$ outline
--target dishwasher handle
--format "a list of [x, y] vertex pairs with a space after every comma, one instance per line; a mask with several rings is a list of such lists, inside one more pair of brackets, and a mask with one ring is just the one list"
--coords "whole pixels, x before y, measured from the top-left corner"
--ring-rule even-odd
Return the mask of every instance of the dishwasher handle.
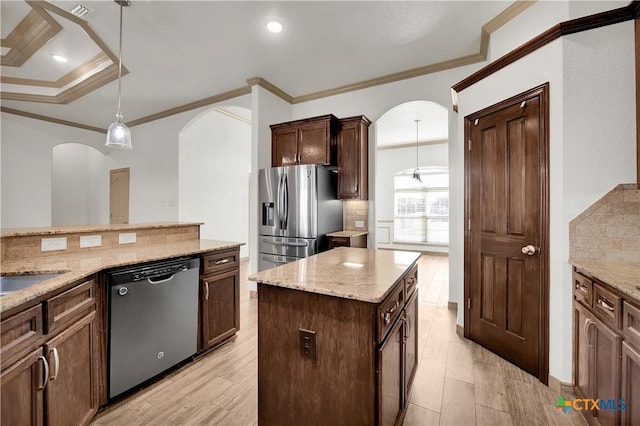
[[[150, 277], [146, 279], [150, 284], [154, 285], [164, 283], [170, 281], [175, 277], [176, 273], [172, 273], [174, 274], [167, 274], [154, 277]], [[156, 278], [161, 278], [157, 280], [153, 279]]]

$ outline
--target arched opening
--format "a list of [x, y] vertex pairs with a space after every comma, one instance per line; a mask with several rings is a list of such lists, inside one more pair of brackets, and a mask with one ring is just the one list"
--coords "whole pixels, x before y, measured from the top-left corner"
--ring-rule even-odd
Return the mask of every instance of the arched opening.
[[[404, 103], [391, 108], [376, 121], [376, 160], [375, 195], [376, 227], [376, 248], [386, 248], [417, 250], [429, 252], [448, 252], [448, 108], [433, 102], [421, 100]], [[412, 177], [417, 169], [420, 180]]]
[[52, 156], [52, 214], [51, 222], [53, 226], [100, 224], [109, 223], [109, 169], [107, 156], [100, 151], [90, 146], [78, 143], [65, 143], [53, 147]]
[[178, 217], [180, 221], [202, 222], [200, 238], [207, 239], [247, 242], [241, 249], [241, 257], [247, 257], [249, 252], [249, 188], [251, 169], [251, 109], [234, 106], [218, 106], [201, 114], [189, 122], [181, 131], [179, 137], [179, 208]]

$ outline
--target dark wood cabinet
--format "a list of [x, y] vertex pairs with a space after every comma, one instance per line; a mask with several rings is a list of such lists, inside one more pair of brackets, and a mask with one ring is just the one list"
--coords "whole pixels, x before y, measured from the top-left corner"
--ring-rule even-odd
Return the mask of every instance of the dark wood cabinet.
[[368, 199], [368, 128], [371, 122], [366, 116], [357, 116], [341, 119], [341, 129], [338, 135], [337, 143], [338, 179], [338, 199], [355, 199], [364, 200]]
[[[98, 407], [96, 392], [96, 367], [95, 304], [94, 279], [73, 284], [70, 289], [12, 315], [2, 321], [2, 335], [3, 349], [8, 359], [2, 363], [2, 380], [0, 392], [2, 396], [2, 406], [12, 408], [2, 410], [2, 423], [26, 425], [78, 425], [87, 424], [96, 412]], [[27, 355], [13, 362], [16, 355], [28, 351]]]
[[640, 356], [637, 349], [639, 323], [636, 318], [640, 317], [640, 310], [629, 300], [624, 300], [626, 296], [615, 289], [574, 269], [573, 276], [573, 385], [578, 397], [600, 401], [598, 409], [583, 410], [583, 415], [587, 416], [590, 423], [602, 425], [638, 424], [640, 420], [640, 388], [637, 384], [640, 380]]
[[201, 337], [200, 350], [206, 350], [233, 336], [240, 329], [239, 294], [240, 287], [238, 262], [239, 250], [234, 250], [210, 255], [203, 258], [201, 275], [200, 280], [201, 284], [200, 301], [200, 333]]
[[403, 347], [404, 333], [403, 320], [398, 320], [379, 350], [378, 356], [379, 404], [379, 411], [378, 415], [381, 425], [395, 425], [399, 420], [404, 408], [403, 393], [404, 384], [403, 381]]
[[[404, 409], [406, 407], [411, 389], [415, 376], [417, 370], [419, 357], [418, 353], [418, 293], [417, 288], [408, 301], [405, 308], [405, 321], [404, 326], [405, 330], [404, 371], [404, 390], [405, 400]], [[417, 267], [416, 272], [417, 275]]]
[[327, 248], [330, 249], [338, 247], [348, 247], [363, 248], [367, 248], [367, 233], [351, 236], [341, 236], [327, 235]]
[[339, 120], [331, 114], [271, 125], [272, 135], [272, 167], [304, 164], [315, 164], [336, 165], [336, 138], [340, 125]]

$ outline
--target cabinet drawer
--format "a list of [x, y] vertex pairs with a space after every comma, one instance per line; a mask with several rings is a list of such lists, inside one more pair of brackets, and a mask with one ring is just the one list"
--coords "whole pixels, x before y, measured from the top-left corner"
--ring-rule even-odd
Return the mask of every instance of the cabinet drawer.
[[577, 272], [573, 271], [573, 292], [575, 299], [590, 307], [592, 306], [593, 284], [591, 280]]
[[605, 322], [616, 330], [620, 330], [621, 304], [621, 298], [597, 284], [594, 284], [593, 299], [593, 310], [602, 317]]
[[40, 340], [43, 335], [42, 306], [43, 305], [39, 304], [24, 311], [14, 315], [1, 322], [0, 326], [1, 332], [1, 341], [0, 352], [1, 366], [2, 370], [20, 357], [32, 350], [35, 346], [40, 344]]
[[408, 273], [405, 278], [405, 299], [408, 300], [411, 296], [417, 286], [418, 280], [418, 269], [416, 264]]
[[95, 296], [95, 283], [93, 279], [82, 283], [67, 291], [44, 302], [45, 322], [45, 333], [53, 333], [70, 325], [79, 319], [89, 311], [94, 310], [96, 305]]
[[239, 267], [239, 251], [235, 250], [233, 251], [229, 251], [211, 254], [204, 257], [200, 267], [202, 268], [201, 275], [210, 275], [214, 273], [230, 270]]
[[637, 347], [640, 348], [640, 309], [639, 309], [625, 301], [623, 301], [622, 316], [622, 330], [624, 338]]
[[396, 285], [393, 290], [377, 308], [377, 341], [381, 342], [388, 331], [392, 326], [402, 311], [404, 306], [404, 282], [400, 282], [399, 285]]

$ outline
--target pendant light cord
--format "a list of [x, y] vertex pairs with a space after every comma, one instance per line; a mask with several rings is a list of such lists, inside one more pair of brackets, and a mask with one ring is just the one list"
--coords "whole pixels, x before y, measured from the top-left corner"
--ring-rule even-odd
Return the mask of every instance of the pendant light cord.
[[123, 5], [124, 4], [120, 3], [120, 20], [119, 43], [119, 57], [118, 80], [118, 106], [117, 108], [118, 116], [121, 116], [121, 87], [122, 65], [122, 44], [123, 12]]
[[416, 124], [416, 171], [418, 168], [419, 163], [418, 156], [419, 151], [418, 140], [419, 142], [418, 135], [418, 131], [419, 119], [417, 119], [415, 120]]

